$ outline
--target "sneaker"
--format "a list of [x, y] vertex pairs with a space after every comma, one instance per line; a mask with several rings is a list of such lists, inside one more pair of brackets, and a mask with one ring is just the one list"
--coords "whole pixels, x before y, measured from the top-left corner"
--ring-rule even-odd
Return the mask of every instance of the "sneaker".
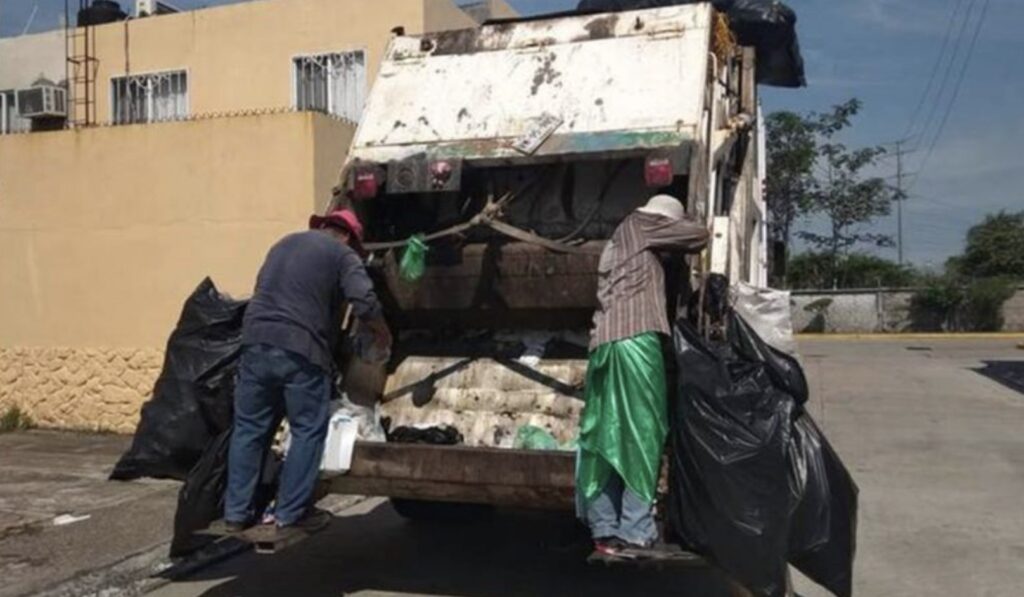
[[316, 532], [326, 527], [330, 522], [333, 517], [331, 513], [321, 509], [315, 508], [310, 508], [300, 519], [290, 524], [282, 524], [278, 523], [277, 528], [282, 529], [294, 529], [309, 533]]
[[621, 540], [615, 537], [609, 537], [605, 538], [597, 538], [594, 542], [594, 553], [602, 558], [625, 559], [633, 559], [633, 556], [627, 553], [627, 545]]

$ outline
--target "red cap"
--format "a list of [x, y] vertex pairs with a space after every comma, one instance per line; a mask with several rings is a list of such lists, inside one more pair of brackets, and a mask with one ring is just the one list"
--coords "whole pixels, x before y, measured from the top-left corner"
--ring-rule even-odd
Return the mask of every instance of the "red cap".
[[309, 225], [311, 229], [320, 229], [330, 225], [341, 227], [350, 233], [350, 244], [358, 253], [364, 253], [363, 246], [364, 230], [362, 225], [356, 214], [352, 210], [346, 209], [337, 210], [325, 216], [314, 215], [310, 217]]

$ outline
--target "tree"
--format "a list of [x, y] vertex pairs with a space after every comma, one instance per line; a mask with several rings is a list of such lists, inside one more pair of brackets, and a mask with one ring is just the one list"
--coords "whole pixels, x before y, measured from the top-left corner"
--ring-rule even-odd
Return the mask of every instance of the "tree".
[[784, 251], [780, 258], [782, 263], [772, 262], [773, 277], [781, 276], [788, 257], [788, 249], [791, 243], [794, 223], [808, 209], [810, 191], [813, 180], [813, 168], [817, 158], [817, 147], [813, 122], [807, 118], [792, 112], [782, 111], [770, 114], [766, 119], [768, 172], [765, 183], [766, 202], [769, 210], [769, 238], [783, 247]]
[[1016, 293], [1017, 285], [1024, 277], [1024, 212], [1012, 213], [1002, 212], [986, 216], [985, 220], [968, 231], [965, 253], [948, 259], [945, 273], [926, 279], [922, 289], [915, 294], [912, 300], [912, 313], [915, 329], [928, 329], [982, 331], [997, 331], [1003, 328], [1003, 305]]
[[842, 289], [861, 288], [897, 288], [913, 286], [918, 281], [919, 275], [912, 267], [879, 257], [860, 253], [852, 253], [840, 256], [834, 263], [830, 255], [823, 253], [806, 252], [794, 256], [789, 262], [787, 268], [787, 280], [791, 289], [816, 289], [833, 287]]
[[987, 216], [983, 222], [971, 228], [967, 235], [967, 245], [963, 256], [955, 261], [955, 266], [962, 275], [969, 277], [990, 277], [1003, 276], [1024, 279], [1024, 211], [1015, 214], [1003, 212]]
[[834, 107], [833, 112], [815, 116], [814, 130], [818, 138], [819, 172], [814, 178], [809, 196], [807, 213], [823, 215], [828, 225], [827, 233], [821, 234], [811, 231], [800, 231], [799, 236], [813, 248], [828, 255], [832, 270], [832, 286], [837, 284], [836, 274], [839, 257], [857, 245], [867, 243], [883, 247], [894, 245], [891, 236], [864, 230], [863, 225], [890, 214], [895, 194], [882, 178], [865, 176], [863, 171], [875, 165], [885, 151], [882, 147], [851, 149], [837, 140], [838, 134], [850, 126], [852, 118], [860, 111], [860, 100], [853, 99]]

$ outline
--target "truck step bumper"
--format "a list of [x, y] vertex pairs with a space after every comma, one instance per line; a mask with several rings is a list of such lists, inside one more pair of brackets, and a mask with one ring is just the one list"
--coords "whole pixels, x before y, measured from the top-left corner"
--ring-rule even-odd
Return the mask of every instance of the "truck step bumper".
[[555, 510], [572, 510], [574, 505], [574, 482], [575, 454], [571, 452], [549, 451], [531, 451], [453, 446], [356, 442], [350, 472], [329, 480], [331, 493], [389, 497], [430, 501], [482, 504]]

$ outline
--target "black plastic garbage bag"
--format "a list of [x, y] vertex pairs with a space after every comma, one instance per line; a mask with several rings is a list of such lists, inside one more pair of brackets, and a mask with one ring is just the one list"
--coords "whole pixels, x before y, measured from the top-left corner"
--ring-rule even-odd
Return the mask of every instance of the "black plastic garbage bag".
[[[215, 438], [190, 472], [179, 492], [178, 501], [174, 522], [174, 533], [169, 554], [173, 558], [183, 557], [191, 554], [216, 540], [215, 536], [195, 533], [209, 527], [211, 523], [222, 518], [227, 480], [228, 454], [232, 431], [228, 429]], [[261, 514], [276, 495], [280, 469], [280, 462], [271, 450], [267, 450], [254, 500], [254, 510]]]
[[222, 433], [211, 443], [189, 474], [179, 492], [177, 508], [174, 521], [174, 534], [170, 549], [170, 556], [175, 558], [186, 556], [213, 542], [216, 538], [209, 535], [197, 535], [195, 532], [209, 527], [211, 523], [222, 517], [227, 475], [227, 458], [231, 435], [231, 429]]
[[733, 0], [725, 11], [729, 18], [730, 25], [741, 45], [755, 47], [757, 56], [756, 80], [759, 84], [793, 88], [806, 86], [805, 69], [796, 31], [797, 15], [791, 8], [777, 0]]
[[[714, 7], [728, 16], [731, 27], [741, 45], [755, 47], [757, 52], [757, 83], [782, 87], [802, 87], [806, 85], [804, 65], [796, 32], [797, 13], [778, 0], [713, 0]], [[577, 11], [583, 13], [608, 12], [643, 9], [696, 3], [705, 0], [583, 0], [578, 4]]]
[[131, 447], [121, 458], [111, 475], [113, 480], [130, 480], [143, 477], [166, 478], [184, 480], [209, 443], [231, 425], [234, 383], [241, 343], [242, 320], [247, 303], [220, 294], [211, 280], [206, 278], [186, 301], [176, 328], [168, 341], [163, 368], [154, 388], [153, 397], [144, 405]]
[[811, 579], [840, 596], [852, 595], [852, 566], [856, 549], [858, 490], [852, 478], [833, 449], [810, 416], [802, 415], [793, 424], [793, 443], [794, 461], [790, 464], [791, 470], [807, 473], [799, 486], [801, 498], [797, 509], [791, 517], [789, 561]]
[[806, 380], [797, 360], [766, 345], [740, 317], [730, 312], [727, 343], [708, 343], [687, 323], [677, 323], [674, 337], [679, 374], [677, 394], [671, 404], [670, 461], [671, 478], [668, 505], [669, 539], [708, 557], [758, 596], [786, 595], [788, 561], [840, 597], [850, 596], [856, 522], [857, 489], [845, 468], [802, 407], [808, 396]]
[[464, 440], [463, 435], [454, 427], [446, 425], [426, 428], [408, 427], [399, 427], [393, 430], [386, 430], [387, 442], [411, 444], [450, 445], [462, 444]]

